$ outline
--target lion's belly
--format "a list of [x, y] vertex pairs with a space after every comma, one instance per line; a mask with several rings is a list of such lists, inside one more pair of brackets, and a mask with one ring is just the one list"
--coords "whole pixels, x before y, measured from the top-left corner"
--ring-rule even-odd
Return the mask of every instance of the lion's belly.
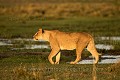
[[76, 48], [76, 44], [72, 43], [74, 44], [70, 43], [65, 43], [67, 44], [60, 44], [60, 49], [63, 50], [72, 50]]
[[72, 50], [76, 48], [74, 47], [70, 47], [60, 46], [60, 49], [63, 50]]
[[57, 39], [58, 42], [61, 50], [71, 50], [76, 49], [76, 45], [78, 40], [78, 37], [75, 35], [71, 36], [73, 35], [67, 34], [63, 34], [62, 36], [58, 36]]

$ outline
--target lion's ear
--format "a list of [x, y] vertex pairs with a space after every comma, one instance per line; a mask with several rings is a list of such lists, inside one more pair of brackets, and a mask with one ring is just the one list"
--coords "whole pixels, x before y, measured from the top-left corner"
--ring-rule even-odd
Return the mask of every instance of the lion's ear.
[[44, 33], [44, 30], [40, 28], [39, 31], [42, 31], [40, 32]]
[[42, 33], [44, 33], [44, 30], [42, 28]]
[[41, 27], [39, 30], [40, 31], [42, 31]]

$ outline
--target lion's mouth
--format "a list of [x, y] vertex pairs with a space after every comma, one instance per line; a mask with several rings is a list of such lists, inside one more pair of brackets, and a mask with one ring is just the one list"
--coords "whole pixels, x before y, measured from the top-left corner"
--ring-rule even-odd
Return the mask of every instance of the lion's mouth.
[[33, 38], [35, 41], [39, 39], [36, 38]]

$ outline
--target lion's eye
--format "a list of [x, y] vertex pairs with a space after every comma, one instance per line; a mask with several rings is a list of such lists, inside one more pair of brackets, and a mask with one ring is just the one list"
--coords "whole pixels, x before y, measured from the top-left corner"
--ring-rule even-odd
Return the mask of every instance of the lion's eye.
[[38, 33], [35, 34], [38, 35]]

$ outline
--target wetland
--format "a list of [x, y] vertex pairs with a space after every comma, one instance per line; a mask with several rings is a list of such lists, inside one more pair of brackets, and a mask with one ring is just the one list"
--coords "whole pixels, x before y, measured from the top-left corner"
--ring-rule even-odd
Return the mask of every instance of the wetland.
[[[50, 1], [48, 0], [0, 0], [0, 80], [93, 80], [94, 78], [97, 80], [120, 80], [120, 31], [119, 33], [120, 27], [120, 8], [119, 4], [120, 4], [119, 0], [97, 0], [99, 1], [91, 0], [56, 0], [58, 1], [52, 0]], [[82, 58], [80, 62], [78, 64], [74, 65], [70, 65], [69, 62], [75, 60], [75, 50], [69, 51], [62, 51], [61, 60], [59, 65], [51, 65], [47, 59], [49, 54], [51, 50], [48, 42], [42, 41], [33, 41], [32, 36], [37, 32], [39, 28], [41, 28], [51, 30], [58, 30], [66, 32], [86, 32], [90, 34], [94, 37], [96, 46], [98, 52], [102, 54], [99, 63], [95, 66], [92, 64], [94, 59], [92, 57], [90, 53], [85, 49], [84, 50], [82, 54]]]

